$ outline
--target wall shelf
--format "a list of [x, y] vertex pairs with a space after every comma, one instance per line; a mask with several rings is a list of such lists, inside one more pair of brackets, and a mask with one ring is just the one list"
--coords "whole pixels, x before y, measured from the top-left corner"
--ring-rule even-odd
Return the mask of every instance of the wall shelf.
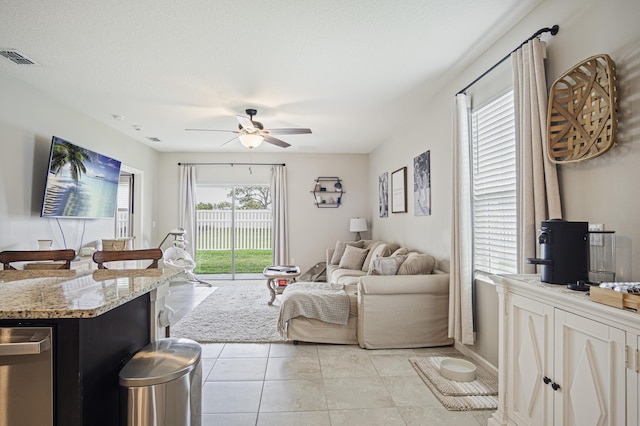
[[340, 177], [318, 177], [315, 181], [314, 189], [310, 192], [314, 195], [314, 203], [319, 208], [339, 208], [342, 202], [342, 197], [345, 193]]

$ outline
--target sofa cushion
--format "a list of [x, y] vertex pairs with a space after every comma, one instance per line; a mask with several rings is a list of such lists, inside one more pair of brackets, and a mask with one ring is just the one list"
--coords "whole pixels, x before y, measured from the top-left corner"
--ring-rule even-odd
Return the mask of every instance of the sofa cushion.
[[407, 256], [406, 255], [402, 256], [378, 257], [372, 260], [372, 265], [367, 273], [370, 275], [395, 275], [402, 264], [406, 260]]
[[[346, 290], [350, 288], [356, 289], [360, 277], [364, 276], [368, 274], [360, 270], [355, 270], [339, 269], [334, 275], [335, 283], [344, 285]], [[350, 274], [345, 273], [350, 271]]]
[[433, 256], [426, 254], [421, 254], [413, 252], [409, 254], [398, 270], [397, 275], [420, 275], [431, 274], [435, 265], [435, 259]]
[[364, 261], [369, 251], [370, 250], [347, 245], [345, 248], [344, 254], [341, 259], [339, 265], [340, 268], [356, 270], [361, 270]]
[[340, 261], [344, 254], [347, 245], [362, 248], [364, 243], [361, 239], [360, 241], [346, 242], [341, 241], [337, 241], [334, 252], [331, 259], [330, 264], [339, 265]]

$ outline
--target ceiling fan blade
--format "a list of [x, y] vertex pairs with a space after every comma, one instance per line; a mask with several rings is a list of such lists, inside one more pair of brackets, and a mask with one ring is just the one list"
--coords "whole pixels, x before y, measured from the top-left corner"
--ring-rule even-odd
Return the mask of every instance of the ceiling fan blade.
[[235, 137], [227, 141], [221, 145], [219, 146], [222, 147], [223, 147], [228, 144], [238, 139], [238, 138], [236, 135]]
[[263, 134], [264, 140], [267, 142], [281, 147], [286, 148], [290, 146], [290, 144], [279, 139], [273, 137], [267, 134]]
[[238, 120], [241, 127], [245, 129], [251, 133], [251, 132], [255, 132], [257, 130], [250, 119], [246, 117], [238, 115], [235, 116]]
[[223, 130], [207, 129], [191, 128], [187, 128], [186, 131], [203, 131], [216, 132], [239, 133], [238, 131], [228, 130]]
[[306, 128], [283, 128], [281, 129], [265, 129], [264, 131], [269, 133], [270, 134], [308, 134], [312, 133], [310, 129]]

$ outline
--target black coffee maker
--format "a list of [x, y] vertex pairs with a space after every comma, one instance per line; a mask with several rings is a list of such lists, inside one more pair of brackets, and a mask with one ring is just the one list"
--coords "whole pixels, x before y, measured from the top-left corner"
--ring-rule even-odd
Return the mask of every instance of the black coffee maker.
[[588, 280], [589, 260], [589, 241], [588, 222], [571, 222], [561, 219], [553, 219], [541, 222], [541, 229], [538, 239], [541, 249], [541, 258], [528, 258], [526, 263], [541, 265], [541, 282], [566, 285]]

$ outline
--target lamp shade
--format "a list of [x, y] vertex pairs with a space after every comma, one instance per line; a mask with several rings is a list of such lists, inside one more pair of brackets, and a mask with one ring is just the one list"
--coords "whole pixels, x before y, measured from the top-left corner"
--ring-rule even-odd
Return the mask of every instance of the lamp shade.
[[363, 232], [367, 231], [367, 223], [365, 218], [351, 218], [350, 221], [350, 226], [349, 228], [350, 232]]
[[244, 146], [251, 149], [259, 146], [263, 142], [264, 138], [260, 134], [248, 133], [241, 133], [238, 137]]

